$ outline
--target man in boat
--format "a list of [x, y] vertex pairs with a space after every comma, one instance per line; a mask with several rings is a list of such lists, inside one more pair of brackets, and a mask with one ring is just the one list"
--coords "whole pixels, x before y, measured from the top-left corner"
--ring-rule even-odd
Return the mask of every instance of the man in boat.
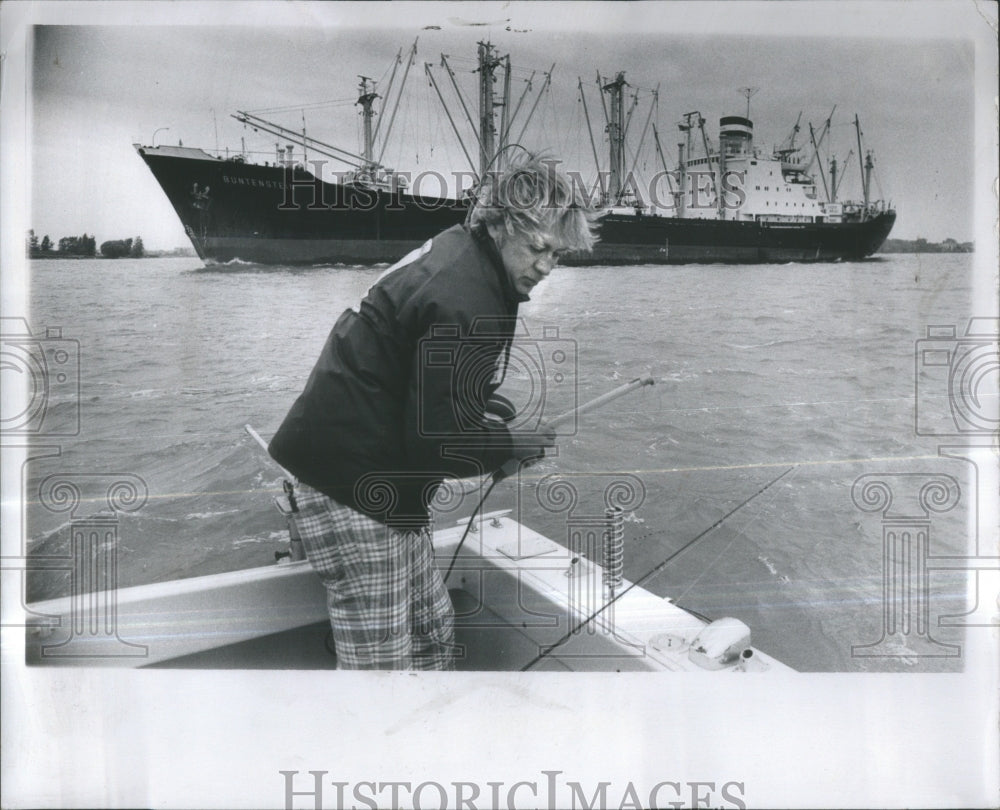
[[356, 310], [346, 310], [337, 321], [306, 384], [270, 444], [269, 453], [298, 479], [295, 490], [296, 522], [308, 558], [324, 583], [339, 667], [354, 669], [449, 669], [453, 667], [453, 611], [449, 595], [433, 559], [429, 505], [444, 477], [468, 478], [537, 459], [556, 441], [554, 431], [543, 427], [531, 432], [510, 431], [503, 421], [488, 418], [487, 407], [504, 377], [519, 306], [549, 273], [565, 251], [589, 251], [594, 243], [597, 216], [552, 159], [530, 156], [484, 182], [467, 222], [442, 232], [383, 273]]

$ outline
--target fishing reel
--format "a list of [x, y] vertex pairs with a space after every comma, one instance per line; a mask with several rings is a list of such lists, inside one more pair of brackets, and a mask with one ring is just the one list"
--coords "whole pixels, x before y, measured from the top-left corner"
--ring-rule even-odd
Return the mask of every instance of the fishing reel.
[[289, 536], [289, 545], [287, 551], [274, 551], [275, 562], [279, 562], [287, 557], [290, 561], [298, 561], [306, 559], [304, 548], [295, 520], [298, 510], [292, 483], [287, 479], [282, 482], [284, 495], [274, 497], [274, 503], [278, 511], [285, 517]]

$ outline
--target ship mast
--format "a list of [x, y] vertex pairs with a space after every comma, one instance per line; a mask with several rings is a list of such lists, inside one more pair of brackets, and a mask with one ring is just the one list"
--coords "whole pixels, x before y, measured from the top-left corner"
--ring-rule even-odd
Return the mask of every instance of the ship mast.
[[746, 97], [746, 118], [750, 121], [750, 100], [752, 96], [759, 92], [759, 88], [755, 87], [745, 87], [739, 88], [738, 92]]
[[861, 133], [858, 115], [856, 113], [854, 122], [856, 130], [858, 149], [859, 163], [861, 168], [862, 180], [863, 199], [864, 207], [862, 213], [862, 219], [867, 219], [868, 215], [869, 201], [869, 190], [870, 176], [873, 165], [870, 150], [863, 160], [862, 158], [863, 152], [861, 140]]
[[[374, 169], [374, 149], [372, 123], [374, 113], [372, 107], [374, 102], [379, 96], [374, 91], [374, 83], [371, 78], [359, 75], [360, 81], [360, 95], [356, 103], [362, 107], [363, 129], [363, 145], [362, 156], [368, 170]], [[369, 92], [368, 83], [372, 81], [372, 88]]]
[[609, 136], [610, 164], [610, 173], [608, 194], [610, 204], [615, 205], [619, 204], [623, 190], [622, 186], [624, 177], [624, 106], [622, 102], [622, 89], [626, 84], [623, 72], [618, 72], [614, 81], [602, 85], [602, 91], [608, 93], [610, 100], [610, 111], [606, 120], [606, 130]]
[[[847, 173], [846, 167], [840, 174], [833, 188], [834, 202], [839, 193], [839, 189]], [[843, 162], [845, 167], [848, 165], [854, 153], [853, 148], [848, 151], [847, 155]]]
[[717, 202], [721, 199], [721, 195], [718, 184], [716, 181], [716, 176], [712, 171], [712, 160], [711, 149], [705, 127], [706, 119], [701, 116], [699, 111], [698, 116], [698, 126], [700, 130], [706, 162], [706, 166], [709, 171], [708, 176], [712, 183], [713, 188], [711, 190]]
[[304, 110], [301, 111], [302, 121], [302, 135], [303, 157], [303, 164], [308, 163], [308, 158], [307, 141], [308, 141], [306, 129], [306, 121], [304, 113]]
[[[813, 147], [813, 151], [808, 162], [802, 171], [806, 174], [810, 173], [814, 161], [818, 161], [822, 172], [822, 160], [818, 151], [831, 128], [832, 122], [832, 117], [836, 109], [836, 104], [827, 118], [818, 138], [815, 138], [815, 134], [812, 126], [810, 122], [811, 140]], [[793, 130], [793, 138], [798, 129]]]
[[583, 89], [582, 78], [578, 77], [578, 82], [579, 98], [582, 104], [585, 121], [594, 159], [595, 167], [597, 171], [598, 181], [601, 191], [601, 200], [606, 202], [607, 196], [607, 191], [604, 182], [604, 177], [600, 169], [599, 160], [586, 101], [586, 95]]
[[870, 185], [871, 173], [874, 167], [871, 149], [866, 153], [865, 168], [864, 197], [864, 204], [867, 212], [870, 200]]
[[501, 121], [499, 133], [498, 170], [503, 170], [508, 157], [506, 154], [508, 122], [510, 91], [511, 74], [510, 65], [510, 57], [508, 53], [502, 59], [504, 67], [504, 80], [501, 106]]
[[[257, 131], [261, 131], [290, 140], [301, 141], [304, 157], [308, 158], [309, 150], [347, 164], [356, 170], [352, 182], [359, 179], [385, 187], [389, 182], [406, 184], [405, 178], [398, 178], [391, 169], [380, 172], [383, 167], [381, 163], [397, 113], [409, 71], [415, 59], [417, 42], [415, 41], [410, 51], [406, 67], [396, 94], [391, 116], [382, 135], [382, 152], [375, 157], [375, 141], [385, 116], [380, 116], [377, 124], [373, 129], [372, 120], [375, 115], [373, 108], [375, 100], [383, 97], [375, 92], [375, 82], [369, 77], [359, 75], [359, 97], [355, 103], [362, 107], [363, 131], [363, 144], [361, 154], [356, 154], [324, 142], [307, 134], [304, 110], [301, 111], [302, 127], [300, 133], [263, 117], [255, 113], [238, 110], [232, 117]], [[383, 107], [391, 95], [396, 72], [394, 68]], [[281, 163], [284, 159], [280, 146], [276, 142], [276, 162]], [[294, 108], [275, 108], [259, 112], [286, 112]], [[401, 56], [401, 52], [397, 56], [397, 67]]]
[[479, 102], [480, 160], [480, 178], [484, 177], [492, 164], [496, 151], [496, 129], [494, 115], [495, 105], [493, 87], [495, 81], [493, 73], [505, 60], [493, 55], [494, 47], [491, 43], [478, 42]]
[[[659, 84], [652, 92], [652, 98], [647, 116], [635, 155], [626, 177], [632, 189], [635, 198], [634, 202], [637, 207], [644, 207], [644, 202], [641, 193], [636, 194], [635, 181], [635, 172], [645, 141], [654, 112], [658, 110], [658, 104]], [[638, 90], [633, 98], [633, 111], [638, 103]], [[625, 126], [627, 131], [628, 125]]]
[[[472, 103], [468, 104], [445, 54], [441, 54], [441, 66], [446, 72], [476, 143], [467, 148], [466, 141], [435, 78], [430, 64], [425, 64], [425, 72], [441, 104], [446, 117], [473, 172], [477, 172], [477, 166], [472, 157], [478, 147], [478, 173], [476, 183], [482, 182], [488, 172], [503, 171], [509, 163], [508, 148], [521, 140], [534, 115], [542, 96], [549, 87], [554, 64], [547, 74], [515, 141], [511, 139], [521, 109], [528, 96], [533, 92], [534, 71], [511, 111], [511, 86], [515, 79], [509, 55], [497, 55], [494, 44], [479, 41], [477, 66], [472, 72], [478, 74], [478, 120], [474, 120], [470, 110]], [[496, 68], [503, 68], [504, 76], [499, 101], [494, 86], [497, 81], [495, 74]], [[498, 128], [496, 120], [496, 110], [500, 107], [500, 123]]]
[[[687, 165], [690, 160], [691, 150], [691, 141], [692, 119], [696, 116], [700, 118], [700, 113], [696, 112], [684, 113], [684, 122], [678, 124], [679, 130], [685, 134], [685, 141], [678, 144], [678, 164], [680, 172], [679, 186], [681, 195], [680, 200], [680, 216], [684, 216], [687, 209], [688, 183], [688, 176]], [[694, 193], [692, 189], [691, 195], [694, 202]]]
[[[831, 201], [829, 189], [826, 178], [821, 159], [817, 163], [827, 202]], [[819, 156], [819, 146], [816, 139], [814, 129], [811, 123], [809, 124], [810, 136], [814, 151], [814, 156]], [[829, 123], [828, 119], [826, 128], [823, 133], [824, 137], [828, 129]]]

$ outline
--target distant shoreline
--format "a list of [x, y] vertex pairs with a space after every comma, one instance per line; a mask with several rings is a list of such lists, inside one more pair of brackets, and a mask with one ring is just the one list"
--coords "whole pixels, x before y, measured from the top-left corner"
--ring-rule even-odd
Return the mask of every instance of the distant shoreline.
[[197, 254], [193, 249], [183, 248], [171, 249], [173, 250], [157, 251], [146, 250], [143, 256], [139, 257], [126, 256], [120, 257], [106, 257], [101, 255], [89, 256], [70, 254], [61, 254], [57, 251], [45, 253], [38, 253], [27, 257], [32, 260], [69, 259], [89, 260], [93, 259], [114, 261], [118, 258], [144, 259], [155, 258], [197, 258]]
[[[883, 246], [873, 255], [907, 253], [974, 253], [974, 242], [959, 243], [954, 240], [946, 240], [942, 242], [929, 242], [923, 239], [910, 240], [896, 239], [887, 239]], [[142, 257], [120, 257], [123, 258], [197, 258], [196, 252], [190, 248], [176, 248], [171, 250], [151, 251], [147, 250]], [[32, 255], [27, 258], [34, 260], [61, 259], [91, 259], [114, 260], [114, 258], [98, 255], [94, 256], [62, 255], [56, 251], [43, 254]]]
[[897, 253], [974, 253], [974, 242], [968, 242], [960, 243], [952, 239], [947, 239], [941, 242], [931, 242], [921, 238], [914, 240], [894, 239], [890, 238], [880, 247], [876, 254]]

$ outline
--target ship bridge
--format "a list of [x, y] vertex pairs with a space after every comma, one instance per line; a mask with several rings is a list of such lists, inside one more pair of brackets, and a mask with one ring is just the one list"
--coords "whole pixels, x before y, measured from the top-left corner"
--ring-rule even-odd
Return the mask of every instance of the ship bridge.
[[720, 140], [720, 150], [725, 158], [749, 156], [753, 151], [753, 124], [750, 119], [740, 116], [722, 116], [720, 120], [719, 136]]

